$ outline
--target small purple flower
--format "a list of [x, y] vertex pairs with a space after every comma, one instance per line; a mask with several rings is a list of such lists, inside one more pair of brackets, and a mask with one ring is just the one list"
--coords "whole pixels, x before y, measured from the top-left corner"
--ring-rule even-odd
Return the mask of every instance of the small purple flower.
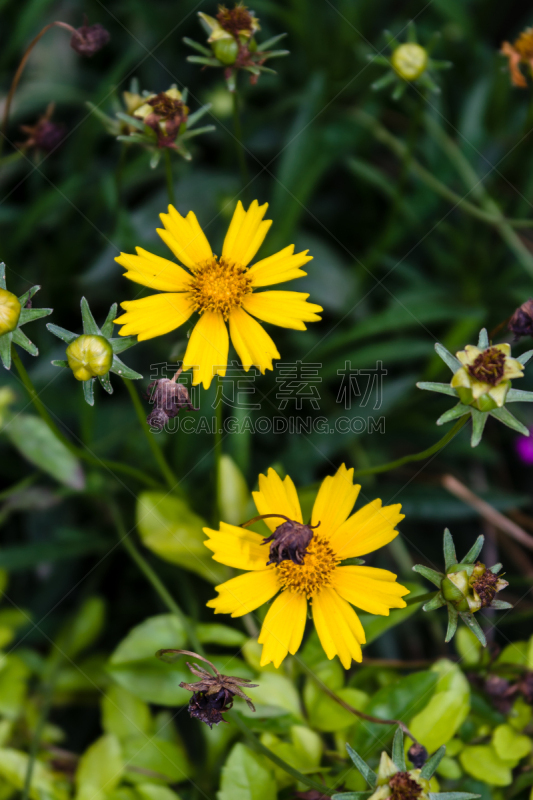
[[[527, 465], [533, 465], [533, 436], [530, 435], [529, 437], [521, 436], [515, 440], [515, 450], [520, 460]], [[530, 429], [530, 433], [532, 433], [533, 429]]]

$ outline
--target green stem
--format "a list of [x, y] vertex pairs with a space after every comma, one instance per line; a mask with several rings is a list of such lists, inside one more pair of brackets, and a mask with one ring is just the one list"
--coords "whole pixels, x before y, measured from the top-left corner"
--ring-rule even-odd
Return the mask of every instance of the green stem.
[[178, 605], [158, 575], [136, 547], [125, 528], [122, 518], [117, 506], [113, 503], [110, 508], [120, 538], [120, 542], [145, 576], [170, 612], [174, 614], [180, 622], [194, 650], [200, 655], [205, 656], [205, 652], [199, 640], [194, 627]]
[[222, 447], [223, 413], [223, 395], [221, 389], [220, 377], [216, 375], [216, 397], [219, 401], [216, 407], [215, 423], [216, 427], [214, 433], [214, 455], [215, 479], [216, 515], [220, 520], [220, 494], [222, 490]]
[[171, 205], [175, 206], [175, 198], [173, 178], [172, 165], [170, 152], [169, 148], [164, 148], [165, 167], [166, 177], [168, 198]]
[[249, 727], [240, 714], [234, 711], [230, 712], [231, 718], [255, 750], [265, 756], [277, 766], [300, 782], [308, 786], [312, 789], [318, 790], [322, 794], [327, 794], [328, 787], [315, 781], [311, 778], [303, 774], [282, 759], [265, 746], [261, 742]]
[[134, 478], [139, 481], [154, 488], [159, 488], [159, 483], [142, 471], [128, 465], [94, 456], [70, 442], [60, 430], [55, 423], [41, 400], [14, 346], [12, 346], [12, 359], [20, 378], [30, 397], [32, 403], [43, 420], [58, 440], [62, 442], [73, 454], [96, 467], [104, 467], [113, 472], [120, 472]]
[[168, 464], [162, 451], [151, 433], [145, 417], [145, 411], [143, 407], [136, 388], [131, 380], [124, 379], [124, 383], [130, 395], [137, 417], [149, 446], [151, 451], [165, 481], [172, 492], [175, 489], [179, 482], [177, 478]]
[[452, 429], [436, 443], [429, 448], [419, 453], [405, 456], [394, 461], [374, 467], [355, 471], [354, 476], [359, 476], [379, 473], [389, 471], [397, 468], [407, 463], [423, 460], [435, 454], [450, 442], [469, 419], [469, 415], [466, 415], [456, 422]]
[[232, 100], [234, 132], [237, 156], [240, 171], [244, 197], [246, 197], [249, 178], [243, 142], [241, 121], [240, 114], [240, 100], [237, 88], [232, 94]]
[[54, 672], [43, 687], [44, 691], [43, 701], [35, 729], [33, 735], [30, 747], [27, 767], [21, 796], [21, 800], [29, 800], [33, 773], [42, 737], [52, 705], [55, 686], [56, 677], [59, 671], [59, 665], [57, 665]]

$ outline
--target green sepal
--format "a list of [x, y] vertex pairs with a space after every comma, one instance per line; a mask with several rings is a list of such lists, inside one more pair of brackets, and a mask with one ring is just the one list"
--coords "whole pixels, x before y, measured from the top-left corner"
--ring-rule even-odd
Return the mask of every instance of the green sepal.
[[439, 356], [446, 364], [450, 368], [453, 373], [457, 372], [462, 366], [459, 360], [453, 355], [440, 343], [435, 343], [435, 350]]
[[125, 351], [138, 343], [137, 336], [126, 336], [123, 337], [108, 339], [109, 343], [111, 345], [114, 355]]
[[8, 370], [11, 368], [11, 352], [12, 336], [12, 332], [1, 335], [0, 338], [0, 358], [4, 367]]
[[116, 113], [116, 117], [139, 130], [144, 132], [145, 125], [144, 121], [120, 111]]
[[54, 310], [50, 308], [43, 308], [29, 309], [23, 307], [20, 314], [18, 325], [19, 327], [27, 323], [44, 317], [50, 315]]
[[118, 375], [123, 378], [131, 380], [143, 379], [143, 376], [126, 365], [115, 355], [113, 355], [112, 365], [111, 366], [110, 371]]
[[416, 385], [419, 389], [436, 392], [444, 394], [451, 396], [457, 397], [457, 392], [449, 383], [433, 382], [418, 382]]
[[23, 310], [26, 305], [29, 299], [32, 299], [35, 294], [41, 289], [41, 285], [35, 285], [22, 295], [18, 298]]
[[427, 761], [422, 768], [420, 775], [423, 779], [429, 780], [433, 777], [441, 761], [445, 754], [446, 750], [446, 746], [441, 746]]
[[378, 91], [388, 86], [392, 83], [397, 79], [396, 73], [391, 70], [374, 82], [372, 83], [370, 88], [374, 91]]
[[[114, 319], [116, 318], [118, 306], [115, 302], [111, 307], [104, 323], [101, 328], [101, 332], [104, 337], [108, 339], [112, 336], [113, 331]], [[110, 342], [111, 346], [112, 344], [111, 340]]]
[[412, 567], [413, 571], [414, 571], [420, 574], [439, 588], [443, 579], [443, 575], [432, 569], [423, 565], [417, 564]]
[[190, 63], [198, 63], [203, 64], [209, 66], [220, 67], [225, 66], [219, 60], [213, 57], [209, 57], [209, 58], [201, 56], [196, 56], [187, 56], [187, 61]]
[[187, 45], [193, 49], [194, 49], [203, 55], [210, 57], [211, 55], [211, 51], [199, 43], [187, 37], [183, 37], [182, 41]]
[[382, 32], [388, 44], [391, 49], [396, 49], [400, 44], [400, 43], [387, 28]]
[[208, 125], [197, 129], [189, 130], [181, 136], [180, 135], [179, 141], [188, 140], [200, 135], [216, 130], [216, 126], [212, 125]]
[[527, 351], [518, 357], [517, 359], [523, 366], [528, 363], [528, 362], [533, 356], [533, 349], [528, 351]]
[[489, 568], [491, 572], [495, 573], [493, 574], [498, 574], [501, 570], [503, 566], [501, 563], [498, 563]]
[[187, 124], [187, 130], [194, 126], [199, 119], [200, 119], [211, 109], [212, 105], [211, 103], [208, 103], [198, 109], [192, 114], [188, 117]]
[[533, 402], [533, 392], [521, 390], [514, 389], [510, 388], [506, 396], [505, 403], [513, 402]]
[[443, 548], [445, 564], [445, 570], [447, 573], [452, 566], [458, 563], [454, 542], [448, 527], [444, 530], [443, 543]]
[[63, 328], [52, 323], [48, 323], [46, 326], [51, 333], [65, 342], [69, 344], [77, 339], [79, 334], [73, 333]]
[[21, 330], [18, 328], [12, 332], [12, 342], [23, 348], [25, 350], [32, 356], [38, 356], [39, 350]]
[[94, 406], [94, 378], [91, 378], [83, 382], [83, 391], [85, 400], [90, 406]]
[[511, 412], [504, 407], [489, 412], [490, 415], [497, 419], [508, 427], [526, 436], [529, 436], [529, 429], [517, 420]]
[[448, 612], [448, 624], [445, 642], [449, 642], [453, 637], [457, 629], [458, 619], [458, 613], [454, 606], [451, 603], [447, 604]]
[[373, 791], [358, 791], [356, 792], [337, 793], [332, 795], [332, 800], [367, 800], [373, 793]]
[[506, 601], [501, 600], [494, 598], [489, 606], [497, 610], [504, 610], [508, 609], [513, 608], [512, 604]]
[[398, 82], [392, 94], [392, 99], [396, 101], [400, 100], [404, 93], [406, 88], [407, 84], [403, 82]]
[[343, 560], [342, 561], [342, 566], [357, 566], [366, 564], [365, 559], [364, 559], [357, 557], [351, 557], [351, 558]]
[[404, 740], [403, 733], [400, 727], [398, 727], [394, 736], [392, 747], [392, 752], [391, 754], [393, 762], [400, 771], [406, 771], [407, 767], [406, 766], [404, 750]]
[[366, 763], [352, 747], [348, 744], [346, 744], [346, 749], [352, 761], [358, 770], [373, 790], [376, 786], [377, 782], [377, 775]]
[[440, 793], [429, 792], [428, 795], [429, 800], [477, 800], [482, 795], [465, 792], [446, 792]]
[[102, 376], [98, 376], [98, 380], [105, 391], [109, 394], [113, 394], [114, 390], [110, 381], [109, 372]]
[[471, 409], [472, 421], [471, 448], [478, 446], [482, 438], [483, 433], [488, 417], [488, 413], [479, 411], [474, 408]]
[[477, 347], [482, 350], [484, 350], [488, 348], [490, 344], [487, 329], [483, 328], [479, 334], [478, 343]]
[[460, 613], [460, 616], [463, 621], [470, 629], [485, 648], [487, 643], [485, 635], [479, 624], [472, 614], [464, 613]]
[[446, 601], [439, 592], [430, 600], [425, 603], [422, 607], [423, 611], [428, 612], [436, 610], [446, 604]]
[[268, 49], [272, 47], [289, 34], [285, 32], [272, 37], [259, 45], [258, 44], [256, 52], [263, 52]]
[[69, 366], [68, 361], [66, 360], [52, 360], [51, 363], [52, 365], [63, 368], [68, 368]]
[[462, 403], [458, 403], [458, 404], [442, 414], [437, 420], [436, 424], [440, 426], [448, 422], [471, 413], [472, 410], [470, 406], [465, 405]]
[[461, 561], [461, 563], [468, 564], [474, 564], [482, 549], [484, 542], [484, 535], [479, 535], [473, 545]]
[[85, 334], [100, 336], [102, 335], [100, 330], [95, 321], [86, 298], [82, 297], [80, 305], [81, 305], [81, 310], [83, 326], [83, 330]]
[[0, 262], [0, 288], [5, 289], [6, 289], [6, 267], [5, 262]]

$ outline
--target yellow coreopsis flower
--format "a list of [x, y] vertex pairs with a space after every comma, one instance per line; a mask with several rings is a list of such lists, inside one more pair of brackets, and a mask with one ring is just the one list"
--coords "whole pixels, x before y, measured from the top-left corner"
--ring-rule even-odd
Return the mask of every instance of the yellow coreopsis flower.
[[[219, 596], [206, 604], [218, 613], [226, 613], [235, 618], [251, 612], [279, 593], [266, 615], [259, 638], [262, 648], [261, 667], [273, 662], [277, 668], [288, 653], [295, 654], [302, 641], [307, 615], [307, 602], [311, 603], [314, 623], [323, 648], [329, 660], [338, 655], [344, 667], [348, 668], [353, 660], [362, 661], [361, 644], [365, 643], [365, 632], [352, 604], [372, 614], [388, 615], [391, 608], [401, 608], [407, 604], [401, 599], [409, 590], [396, 582], [396, 575], [389, 571], [360, 565], [341, 565], [342, 561], [369, 553], [392, 541], [398, 534], [394, 527], [403, 519], [400, 504], [383, 507], [378, 498], [350, 516], [360, 489], [360, 485], [353, 485], [353, 470], [342, 465], [334, 476], [323, 481], [315, 501], [310, 524], [304, 526], [297, 492], [290, 476], [282, 480], [273, 469], [259, 476], [259, 491], [252, 493], [259, 515], [269, 515], [265, 522], [272, 533], [268, 539], [243, 527], [220, 523], [220, 530], [203, 529], [209, 538], [205, 544], [213, 553], [214, 560], [246, 572], [216, 587]], [[272, 541], [269, 554], [262, 545]]]
[[456, 389], [461, 402], [467, 405], [473, 405], [481, 411], [488, 411], [495, 408], [501, 408], [504, 404], [512, 379], [523, 377], [523, 366], [519, 361], [510, 357], [511, 349], [509, 344], [503, 343], [482, 349], [468, 344], [464, 350], [456, 353], [457, 358], [463, 366], [454, 374], [451, 383], [452, 388]]
[[137, 247], [137, 256], [123, 253], [115, 260], [126, 268], [125, 278], [164, 293], [121, 303], [126, 312], [115, 321], [123, 326], [119, 335], [136, 335], [142, 341], [168, 333], [186, 322], [195, 311], [200, 315], [191, 335], [182, 366], [184, 370], [193, 369], [193, 385], [202, 383], [207, 389], [215, 375], [225, 376], [229, 349], [228, 322], [231, 339], [246, 371], [255, 365], [264, 373], [280, 355], [271, 337], [254, 318], [282, 327], [305, 331], [305, 323], [320, 320], [321, 307], [307, 302], [308, 294], [289, 291], [268, 291], [256, 293], [257, 288], [285, 282], [307, 274], [300, 268], [312, 258], [306, 251], [294, 254], [294, 244], [249, 266], [260, 247], [272, 222], [263, 218], [269, 204], [260, 205], [255, 200], [246, 212], [239, 200], [224, 241], [221, 256], [215, 255], [193, 212], [184, 217], [170, 204], [167, 214], [159, 215], [165, 228], [156, 230], [183, 266]]

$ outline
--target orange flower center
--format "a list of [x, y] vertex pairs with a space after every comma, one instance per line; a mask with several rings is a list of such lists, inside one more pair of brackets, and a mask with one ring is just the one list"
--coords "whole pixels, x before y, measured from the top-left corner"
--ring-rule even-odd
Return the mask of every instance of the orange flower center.
[[190, 290], [194, 307], [200, 314], [209, 311], [222, 313], [226, 321], [234, 308], [242, 306], [245, 296], [251, 293], [251, 279], [248, 275], [246, 268], [214, 256], [213, 258], [197, 266], [194, 271], [194, 276]]
[[278, 576], [284, 590], [287, 589], [304, 594], [309, 598], [316, 594], [321, 589], [331, 585], [333, 574], [340, 560], [331, 548], [328, 540], [320, 538], [315, 534], [307, 548], [303, 564], [296, 564], [291, 561], [283, 561], [277, 566]]
[[505, 365], [505, 356], [503, 352], [495, 347], [492, 347], [485, 350], [478, 355], [472, 364], [467, 367], [469, 374], [476, 380], [495, 386], [500, 383], [504, 375]]
[[514, 44], [514, 48], [520, 55], [523, 60], [528, 60], [533, 58], [533, 28], [528, 28], [522, 32]]

